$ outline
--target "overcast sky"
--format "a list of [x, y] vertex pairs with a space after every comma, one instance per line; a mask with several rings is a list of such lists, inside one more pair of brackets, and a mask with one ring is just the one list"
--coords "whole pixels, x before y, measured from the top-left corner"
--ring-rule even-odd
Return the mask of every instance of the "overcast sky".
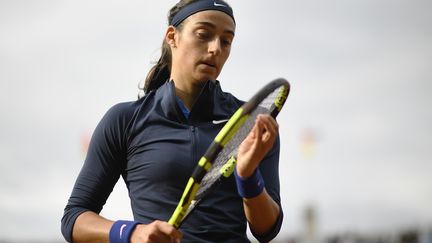
[[[303, 228], [302, 215], [305, 207], [312, 205], [318, 214], [318, 232], [322, 235], [345, 231], [386, 232], [413, 227], [432, 227], [432, 152], [430, 148], [432, 136], [432, 2], [427, 0], [295, 1], [250, 1], [230, 0], [238, 25], [231, 55], [219, 79], [224, 89], [245, 100], [268, 81], [281, 76], [291, 81], [292, 91], [285, 107], [279, 117], [282, 151], [280, 165], [281, 193], [285, 217], [280, 237], [300, 234]], [[166, 12], [177, 1], [120, 1], [0, 0], [0, 239], [60, 239], [60, 218], [84, 158], [82, 140], [91, 133], [107, 109], [116, 103], [136, 99], [138, 86], [157, 57], [166, 25]], [[131, 217], [127, 195], [123, 184], [118, 184], [102, 213], [113, 219]]]

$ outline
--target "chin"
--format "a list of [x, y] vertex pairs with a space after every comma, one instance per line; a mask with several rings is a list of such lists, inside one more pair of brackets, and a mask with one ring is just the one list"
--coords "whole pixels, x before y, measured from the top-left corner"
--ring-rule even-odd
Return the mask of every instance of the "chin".
[[216, 80], [217, 76], [215, 75], [210, 75], [206, 74], [208, 75], [199, 75], [199, 77], [197, 77], [197, 80], [201, 80], [201, 82], [207, 82], [209, 80]]
[[215, 68], [211, 68], [213, 69], [207, 68], [209, 69], [200, 69], [196, 70], [195, 75], [196, 80], [202, 80], [206, 81], [211, 80], [216, 80], [219, 75], [219, 73], [217, 69]]

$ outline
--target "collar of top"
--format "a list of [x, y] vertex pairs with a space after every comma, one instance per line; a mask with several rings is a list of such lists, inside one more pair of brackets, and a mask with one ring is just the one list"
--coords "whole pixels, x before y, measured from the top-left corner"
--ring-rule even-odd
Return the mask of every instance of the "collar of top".
[[169, 24], [175, 27], [179, 26], [185, 19], [194, 14], [202, 11], [209, 10], [215, 10], [220, 11], [225, 13], [231, 17], [235, 24], [235, 21], [232, 8], [228, 5], [225, 3], [218, 0], [198, 0], [183, 7], [180, 11], [176, 13]]
[[186, 119], [177, 103], [176, 99], [175, 86], [173, 81], [169, 81], [156, 90], [156, 98], [160, 103], [164, 116], [170, 120], [174, 121], [178, 121], [189, 124], [193, 124], [201, 122], [208, 122], [215, 119], [228, 119], [237, 108], [230, 97], [222, 91], [219, 82], [215, 80], [209, 80], [203, 87], [191, 111], [188, 119]]

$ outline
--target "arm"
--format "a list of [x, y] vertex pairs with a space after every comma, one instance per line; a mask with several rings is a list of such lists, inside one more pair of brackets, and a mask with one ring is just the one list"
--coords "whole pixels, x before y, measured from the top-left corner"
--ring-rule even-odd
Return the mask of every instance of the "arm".
[[72, 238], [74, 243], [87, 242], [98, 242], [96, 241], [105, 242], [109, 242], [109, 232], [114, 222], [106, 219], [99, 215], [91, 211], [86, 211], [78, 216], [75, 222], [73, 229]]
[[269, 233], [273, 228], [279, 216], [280, 210], [279, 206], [269, 195], [265, 189], [261, 194], [256, 197], [243, 200], [245, 214], [252, 232], [257, 235], [265, 235]]
[[[126, 104], [121, 104], [110, 109], [97, 126], [92, 137], [85, 162], [76, 181], [67, 205], [64, 211], [64, 215], [62, 219], [62, 232], [65, 238], [69, 242], [109, 242], [109, 234], [114, 222], [100, 216], [99, 213], [108, 198], [124, 169], [125, 164], [127, 163], [126, 158], [127, 148], [125, 138], [125, 128], [130, 120], [126, 114], [130, 111]], [[134, 229], [131, 236], [131, 242], [146, 242], [141, 239], [155, 239], [159, 240], [170, 239], [166, 242], [172, 242], [171, 239], [178, 239], [182, 235], [173, 227], [164, 222], [159, 221], [155, 221], [147, 225], [138, 224]]]
[[[109, 242], [109, 234], [114, 222], [106, 219], [99, 215], [90, 211], [88, 211], [81, 214], [77, 219], [73, 230], [73, 234], [72, 238], [74, 243], [97, 242]], [[170, 243], [175, 242], [179, 242], [182, 236], [182, 234], [172, 226], [165, 222], [161, 221], [155, 221], [148, 225], [138, 224], [133, 231], [130, 240], [131, 243], [140, 242], [165, 242]]]
[[[257, 170], [261, 162], [274, 145], [278, 132], [278, 126], [276, 122], [271, 116], [265, 115], [261, 115], [257, 117], [255, 125], [248, 136], [241, 145], [238, 152], [236, 170], [237, 176], [241, 178], [248, 178], [254, 174], [255, 170]], [[265, 236], [271, 233], [275, 226], [281, 219], [282, 211], [278, 203], [270, 195], [265, 188], [260, 194], [250, 198], [243, 198], [244, 211], [252, 232], [256, 236]], [[278, 174], [274, 175], [269, 176], [277, 179], [277, 190], [276, 194], [278, 194]]]
[[[109, 110], [98, 124], [92, 136], [85, 161], [81, 170], [77, 178], [67, 205], [65, 208], [62, 220], [62, 232], [67, 242], [73, 242], [83, 239], [95, 239], [94, 237], [101, 234], [101, 227], [108, 228], [109, 222], [97, 215], [102, 209], [120, 176], [125, 162], [125, 149], [123, 137], [124, 118], [125, 106], [121, 105], [116, 105]], [[88, 230], [90, 235], [86, 235], [84, 229]], [[92, 234], [93, 229], [97, 234]]]

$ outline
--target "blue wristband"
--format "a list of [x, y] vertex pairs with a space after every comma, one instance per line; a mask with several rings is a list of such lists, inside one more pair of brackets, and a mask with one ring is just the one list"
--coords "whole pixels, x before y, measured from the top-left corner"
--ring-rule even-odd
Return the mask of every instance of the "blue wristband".
[[243, 178], [238, 175], [235, 169], [234, 173], [236, 181], [237, 189], [239, 195], [244, 198], [252, 198], [257, 196], [264, 190], [265, 184], [261, 174], [258, 168], [257, 168], [251, 176], [247, 178]]
[[109, 233], [109, 237], [110, 243], [129, 243], [130, 238], [134, 229], [139, 222], [135, 221], [131, 221], [119, 220], [115, 222], [111, 228]]

